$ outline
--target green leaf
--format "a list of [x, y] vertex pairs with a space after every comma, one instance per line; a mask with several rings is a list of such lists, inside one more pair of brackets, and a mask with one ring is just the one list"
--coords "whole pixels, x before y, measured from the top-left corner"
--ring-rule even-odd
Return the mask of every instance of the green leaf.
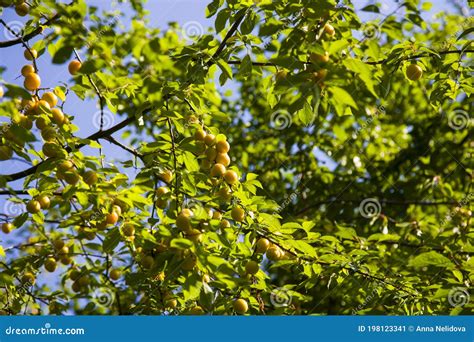
[[245, 34], [249, 34], [252, 32], [256, 25], [258, 20], [258, 16], [253, 12], [250, 12], [243, 21], [240, 26], [240, 30], [242, 34], [247, 35]]
[[369, 236], [368, 241], [380, 241], [378, 242], [387, 241], [391, 241], [395, 242], [399, 240], [400, 238], [400, 236], [395, 234], [387, 234], [377, 233]]
[[[474, 32], [474, 27], [471, 27], [465, 30], [457, 37], [456, 41], [457, 41], [468, 35], [473, 32]], [[472, 45], [472, 40], [471, 43]]]
[[202, 282], [197, 273], [193, 273], [192, 275], [188, 276], [182, 286], [183, 290], [183, 292], [184, 300], [189, 301], [187, 300], [192, 300], [198, 297], [201, 291], [203, 283]]
[[239, 72], [242, 75], [247, 76], [251, 75], [253, 66], [252, 61], [249, 55], [246, 55], [242, 60], [240, 65]]
[[454, 267], [454, 264], [446, 257], [434, 251], [423, 253], [417, 256], [410, 260], [409, 266], [414, 267], [421, 267], [432, 266], [450, 268]]
[[358, 108], [355, 102], [350, 94], [345, 90], [341, 88], [333, 86], [332, 86], [327, 89], [334, 95], [334, 101], [336, 101], [339, 103], [350, 106], [356, 109]]
[[10, 128], [10, 130], [15, 136], [20, 138], [20, 140], [27, 142], [31, 142], [36, 141], [36, 137], [35, 136], [31, 131], [24, 128], [20, 126], [16, 125], [11, 125]]
[[463, 282], [463, 275], [461, 271], [456, 269], [452, 271], [454, 276], [455, 276], [457, 280], [461, 283]]
[[380, 11], [377, 5], [373, 4], [369, 5], [368, 5], [362, 8], [361, 11], [372, 12], [376, 13], [380, 13]]
[[422, 4], [422, 10], [425, 11], [430, 11], [432, 7], [433, 4], [429, 2], [426, 2]]
[[309, 244], [308, 243], [301, 240], [285, 240], [283, 244], [286, 246], [292, 247], [293, 248], [307, 256], [315, 258], [317, 257], [316, 251], [315, 251], [314, 247]]
[[16, 85], [7, 83], [5, 86], [7, 90], [5, 94], [6, 97], [15, 98], [31, 99], [31, 94], [25, 89]]
[[218, 13], [216, 17], [215, 24], [216, 33], [220, 33], [225, 27], [227, 21], [230, 15], [230, 11], [226, 9], [223, 9]]
[[315, 118], [315, 114], [310, 104], [306, 101], [305, 102], [303, 108], [297, 112], [299, 118], [303, 124], [303, 125], [307, 126], [311, 124], [314, 120]]
[[66, 99], [66, 97], [63, 89], [65, 88], [61, 86], [58, 86], [54, 88], [54, 93], [61, 101], [65, 101]]
[[233, 76], [231, 67], [230, 66], [228, 63], [221, 59], [218, 59], [216, 63], [224, 74], [225, 74], [227, 78], [232, 79]]
[[88, 60], [83, 63], [82, 64], [80, 71], [80, 73], [88, 75], [93, 73], [99, 70], [105, 66], [105, 62], [103, 60], [99, 59], [94, 59], [92, 60]]
[[376, 97], [378, 96], [375, 91], [374, 86], [374, 81], [373, 74], [374, 74], [369, 66], [363, 62], [359, 60], [351, 58], [346, 58], [343, 62], [347, 69], [357, 74], [359, 78], [363, 81], [369, 91]]
[[206, 18], [209, 18], [213, 16], [223, 4], [224, 0], [213, 0], [206, 8]]
[[16, 217], [15, 218], [13, 222], [14, 226], [18, 228], [19, 228], [25, 223], [29, 216], [28, 213], [24, 213]]
[[103, 248], [104, 252], [108, 252], [109, 253], [113, 251], [115, 247], [117, 247], [121, 239], [121, 235], [119, 229], [120, 228], [115, 227], [108, 232], [103, 242]]
[[170, 247], [172, 248], [183, 249], [187, 249], [193, 246], [193, 242], [188, 239], [182, 238], [178, 238], [171, 240]]
[[62, 64], [69, 60], [71, 57], [73, 53], [73, 47], [67, 46], [63, 46], [57, 50], [54, 54], [52, 61], [55, 64]]

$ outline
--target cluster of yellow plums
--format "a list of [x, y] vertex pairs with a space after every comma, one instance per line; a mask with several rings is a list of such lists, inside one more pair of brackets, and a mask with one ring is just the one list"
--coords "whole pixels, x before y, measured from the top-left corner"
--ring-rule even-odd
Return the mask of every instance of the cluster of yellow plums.
[[[230, 164], [230, 158], [228, 154], [230, 150], [230, 145], [225, 138], [225, 136], [220, 134], [216, 138], [215, 134], [207, 133], [204, 129], [200, 128], [195, 131], [194, 137], [197, 144], [202, 144], [204, 145], [201, 162], [201, 169], [208, 170], [212, 179], [212, 185], [219, 185], [223, 179], [224, 183], [216, 193], [217, 196], [224, 202], [228, 202], [232, 197], [231, 187], [239, 182], [239, 177], [235, 171], [227, 168]], [[232, 219], [237, 222], [243, 222], [245, 215], [245, 211], [239, 206], [235, 206], [232, 208], [231, 215]]]
[[[269, 260], [276, 261], [283, 259], [286, 255], [286, 252], [276, 245], [271, 243], [269, 240], [263, 237], [260, 237], [255, 244], [255, 252], [257, 255], [266, 253], [266, 255]], [[248, 310], [249, 306], [246, 300], [242, 298], [237, 298], [233, 303], [233, 307], [236, 313], [241, 314], [245, 314]], [[260, 268], [259, 263], [255, 260], [248, 260], [245, 265], [245, 273], [248, 275], [253, 275], [257, 274]]]
[[[231, 187], [239, 182], [239, 177], [235, 171], [227, 168], [230, 164], [230, 158], [228, 154], [230, 146], [223, 135], [218, 135], [217, 137], [213, 134], [207, 132], [201, 128], [195, 131], [194, 137], [196, 142], [202, 146], [202, 152], [201, 167], [205, 170], [209, 172], [213, 185], [221, 185], [220, 189], [216, 193], [217, 197], [226, 202], [230, 200], [232, 196]], [[192, 241], [198, 242], [202, 239], [201, 231], [193, 227], [192, 220], [194, 214], [192, 210], [188, 208], [184, 208], [177, 216], [176, 221], [176, 227], [186, 235]], [[156, 203], [159, 208], [163, 208], [168, 204], [164, 198], [170, 191], [168, 187], [159, 187], [156, 193], [158, 198]], [[245, 219], [245, 212], [240, 206], [234, 206], [231, 211], [231, 216], [234, 221], [241, 222]], [[224, 228], [230, 227], [230, 223], [226, 220], [222, 218], [222, 213], [217, 210], [209, 213], [211, 218], [221, 220], [221, 227]], [[172, 175], [171, 173], [164, 181], [170, 183]]]
[[[24, 87], [28, 90], [33, 92], [32, 99], [23, 99], [19, 105], [21, 111], [18, 116], [12, 118], [15, 123], [28, 130], [32, 129], [34, 121], [44, 141], [42, 149], [45, 156], [49, 158], [59, 158], [56, 168], [56, 175], [59, 180], [64, 180], [67, 184], [75, 185], [82, 179], [85, 184], [91, 186], [98, 181], [98, 176], [96, 172], [92, 170], [86, 170], [79, 172], [73, 161], [66, 159], [67, 153], [58, 142], [60, 137], [57, 128], [61, 126], [70, 123], [68, 117], [62, 112], [61, 108], [56, 107], [58, 103], [58, 97], [54, 92], [48, 91], [44, 92], [40, 98], [38, 91], [42, 81], [36, 71], [35, 63], [24, 65], [21, 70], [21, 73], [24, 78]], [[26, 209], [29, 213], [34, 214], [50, 207], [51, 203], [50, 198], [44, 194], [36, 197], [27, 203]], [[23, 141], [11, 131], [11, 126], [2, 126], [2, 132], [6, 139], [18, 145], [23, 146], [25, 142]], [[13, 154], [13, 149], [7, 145], [0, 145], [0, 160], [7, 160], [12, 158]], [[38, 53], [35, 49], [28, 48], [24, 52], [24, 57], [30, 61], [36, 60]], [[81, 66], [80, 61], [74, 60], [68, 66], [69, 72], [73, 75], [77, 74]], [[1, 229], [5, 234], [10, 232], [15, 228], [12, 223], [7, 222], [1, 225]], [[51, 261], [48, 261], [49, 269], [53, 269]]]
[[[24, 65], [21, 70], [21, 73], [24, 78], [23, 84], [25, 88], [33, 93], [31, 99], [23, 99], [18, 105], [22, 112], [18, 116], [13, 119], [15, 123], [28, 130], [32, 129], [34, 121], [41, 134], [45, 142], [42, 148], [43, 153], [47, 157], [65, 157], [66, 154], [62, 147], [57, 143], [58, 137], [57, 129], [52, 125], [54, 124], [58, 127], [69, 124], [69, 119], [60, 108], [56, 107], [58, 103], [58, 97], [54, 92], [48, 91], [44, 92], [40, 98], [38, 91], [41, 85], [41, 79], [36, 70], [36, 63]], [[13, 150], [10, 146], [0, 143], [0, 161], [8, 160], [12, 158], [13, 154]], [[29, 48], [24, 50], [24, 57], [30, 61], [34, 61], [38, 57], [38, 53], [35, 49]], [[24, 143], [8, 129], [3, 130], [6, 138], [19, 145], [24, 145]], [[73, 60], [68, 67], [69, 72], [73, 75], [77, 74], [82, 64], [78, 60]], [[67, 176], [74, 184], [75, 177]]]

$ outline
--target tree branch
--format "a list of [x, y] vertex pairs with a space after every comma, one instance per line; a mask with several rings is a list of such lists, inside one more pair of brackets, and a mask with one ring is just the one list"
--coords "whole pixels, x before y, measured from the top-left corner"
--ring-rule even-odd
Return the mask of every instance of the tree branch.
[[[410, 295], [417, 295], [417, 293], [411, 292], [412, 290], [408, 290], [406, 286], [399, 285], [377, 276], [372, 274], [361, 271], [359, 268], [355, 268], [350, 265], [340, 265], [341, 269], [345, 269], [352, 272], [356, 273], [364, 277], [369, 279], [376, 280], [385, 284], [393, 287], [399, 291], [405, 292]], [[281, 249], [302, 260], [317, 263], [323, 265], [335, 265], [331, 263], [319, 260], [318, 259], [303, 255], [299, 255], [289, 249], [284, 247], [266, 234], [260, 231], [257, 233], [268, 240], [273, 244], [277, 246]]]
[[48, 26], [60, 18], [60, 15], [57, 13], [49, 19], [42, 24], [38, 25], [33, 31], [19, 38], [7, 41], [0, 42], [0, 48], [4, 48], [16, 45], [21, 44], [30, 40], [43, 32], [43, 27], [41, 26]]
[[242, 11], [225, 36], [223, 40], [218, 47], [216, 51], [208, 61], [206, 64], [208, 67], [212, 65], [222, 52], [226, 46], [227, 45], [227, 41], [231, 38], [238, 28], [238, 27], [245, 17], [247, 13], [248, 10], [244, 10], [246, 11]]
[[[441, 51], [437, 53], [441, 55], [452, 54], [458, 53], [459, 54], [470, 53], [474, 52], [474, 50], [447, 50], [445, 51]], [[399, 60], [402, 61], [409, 60], [424, 57], [436, 56], [434, 53], [425, 53], [427, 54], [422, 54], [405, 57]], [[274, 67], [279, 66], [272, 62], [266, 61], [268, 62], [260, 62], [252, 61], [252, 66], [270, 67]], [[374, 65], [381, 64], [385, 64], [388, 59], [384, 59], [382, 60], [369, 62], [365, 62], [365, 64]], [[226, 62], [227, 64], [232, 65], [239, 65], [242, 63], [241, 60], [231, 60]], [[306, 65], [310, 65], [314, 63], [311, 62], [301, 62]]]
[[137, 157], [141, 159], [143, 159], [143, 154], [142, 154], [136, 150], [121, 143], [111, 136], [106, 136], [108, 137], [104, 137], [104, 141], [105, 140], [119, 147]]
[[[434, 53], [428, 52], [430, 53], [425, 53], [416, 55], [408, 56], [400, 59], [399, 62], [414, 59], [425, 57], [432, 57], [437, 55]], [[470, 49], [466, 50], [452, 50], [440, 51], [436, 53], [440, 55], [453, 54], [457, 53], [458, 54], [470, 53], [474, 52], [474, 50]], [[365, 62], [365, 63], [370, 65], [385, 64], [388, 60], [388, 58], [387, 58], [377, 61], [369, 62]]]
[[[125, 127], [131, 123], [136, 120], [136, 115], [132, 115], [134, 116], [129, 117], [116, 125], [106, 130], [100, 130], [86, 138], [86, 140], [91, 140], [96, 141], [100, 139], [108, 137]], [[45, 161], [42, 161], [36, 165], [29, 168], [25, 170], [11, 174], [5, 175], [0, 175], [0, 177], [4, 177], [6, 180], [6, 182], [9, 182], [21, 179], [35, 173], [41, 165], [43, 165]], [[81, 143], [74, 146], [75, 149], [79, 149], [88, 144], [84, 143]], [[141, 112], [142, 114], [147, 112], [151, 110], [151, 107], [145, 109]], [[73, 149], [69, 146], [65, 148], [67, 152], [71, 152]]]

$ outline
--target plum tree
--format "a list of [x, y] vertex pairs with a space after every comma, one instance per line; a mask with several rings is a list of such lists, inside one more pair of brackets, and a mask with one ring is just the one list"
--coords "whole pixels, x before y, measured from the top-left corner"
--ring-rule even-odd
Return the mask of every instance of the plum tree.
[[[474, 309], [474, 302], [452, 307], [448, 295], [453, 288], [467, 288], [474, 280], [472, 261], [472, 117], [472, 51], [470, 21], [450, 5], [445, 5], [450, 15], [432, 16], [426, 3], [400, 2], [400, 10], [386, 15], [377, 2], [365, 7], [346, 2], [342, 6], [334, 1], [248, 1], [210, 0], [205, 14], [214, 21], [204, 35], [186, 40], [177, 22], [158, 29], [150, 24], [149, 4], [136, 0], [114, 4], [40, 0], [36, 1], [2, 1], [0, 11], [5, 32], [15, 32], [11, 25], [24, 15], [24, 27], [18, 37], [0, 42], [3, 59], [0, 66], [0, 220], [2, 238], [0, 242], [0, 310], [8, 314], [203, 314], [316, 315], [339, 314], [468, 314]], [[103, 289], [115, 294], [111, 305], [103, 306], [93, 296]], [[274, 297], [280, 290], [292, 297], [289, 305], [275, 305]]]

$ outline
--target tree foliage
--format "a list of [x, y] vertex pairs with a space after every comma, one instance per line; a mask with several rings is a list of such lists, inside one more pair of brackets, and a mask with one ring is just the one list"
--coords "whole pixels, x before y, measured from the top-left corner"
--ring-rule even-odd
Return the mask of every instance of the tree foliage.
[[[33, 59], [18, 79], [2, 79], [4, 93], [0, 108], [3, 121], [0, 151], [0, 169], [12, 158], [23, 161], [14, 173], [0, 172], [0, 186], [5, 205], [23, 202], [27, 211], [13, 215], [6, 210], [0, 217], [3, 223], [0, 250], [0, 310], [8, 314], [326, 314], [456, 314], [472, 312], [469, 293], [474, 276], [473, 239], [470, 205], [472, 198], [472, 48], [470, 18], [446, 12], [427, 22], [424, 18], [431, 4], [412, 1], [400, 3], [394, 12], [383, 14], [379, 3], [356, 9], [350, 1], [321, 0], [237, 1], [212, 0], [205, 13], [215, 25], [195, 36], [172, 22], [166, 30], [150, 27], [142, 1], [134, 0], [113, 10], [93, 7], [82, 0], [64, 4], [43, 0], [27, 2], [28, 19], [22, 32], [11, 40], [0, 42], [2, 55], [21, 45]], [[75, 97], [98, 104], [97, 132], [85, 138], [75, 118], [89, 116], [68, 99]], [[40, 68], [51, 62], [72, 73], [57, 84], [51, 84]], [[114, 144], [123, 151], [118, 155], [103, 154], [103, 144]], [[14, 10], [10, 1], [1, 1], [3, 14]], [[48, 87], [40, 88], [35, 72]], [[26, 9], [16, 3], [18, 15]], [[0, 22], [8, 30], [9, 22]]]

